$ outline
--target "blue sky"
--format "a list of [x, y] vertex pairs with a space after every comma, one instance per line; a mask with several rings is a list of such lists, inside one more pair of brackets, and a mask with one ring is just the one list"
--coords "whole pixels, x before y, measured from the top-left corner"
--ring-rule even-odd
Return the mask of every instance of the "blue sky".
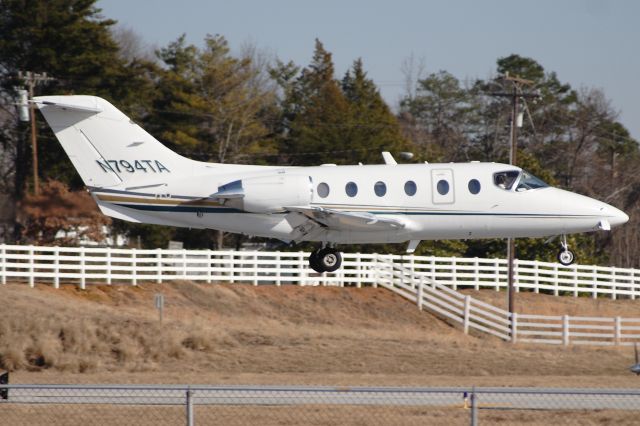
[[494, 73], [496, 59], [514, 53], [533, 58], [549, 71], [555, 71], [560, 79], [576, 88], [583, 86], [601, 88], [620, 114], [620, 121], [640, 140], [640, 1], [630, 0], [540, 0], [536, 1], [474, 0], [423, 1], [335, 0], [310, 1], [300, 0], [228, 0], [224, 1], [186, 0], [99, 0], [97, 4], [104, 15], [137, 32], [148, 44], [162, 47], [185, 32], [190, 43], [200, 44], [207, 33], [224, 35], [235, 50], [244, 43], [251, 42], [286, 61], [292, 60], [299, 65], [307, 65], [311, 58], [315, 38], [319, 38], [332, 54], [339, 77], [344, 73], [356, 58], [361, 57], [369, 75], [378, 84], [385, 99], [394, 107], [404, 90], [402, 63], [409, 56], [424, 60], [427, 72], [448, 71], [460, 79], [487, 78]]

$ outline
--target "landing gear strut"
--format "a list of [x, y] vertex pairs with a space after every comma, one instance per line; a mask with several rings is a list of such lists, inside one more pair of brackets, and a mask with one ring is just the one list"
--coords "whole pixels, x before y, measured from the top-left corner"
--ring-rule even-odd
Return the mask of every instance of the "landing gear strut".
[[561, 248], [557, 255], [557, 260], [563, 265], [567, 266], [572, 264], [575, 260], [575, 256], [573, 252], [569, 250], [566, 239], [566, 235], [562, 235]]
[[340, 268], [342, 260], [341, 254], [335, 248], [327, 246], [313, 251], [309, 257], [309, 263], [311, 268], [318, 273], [327, 272], [333, 272]]

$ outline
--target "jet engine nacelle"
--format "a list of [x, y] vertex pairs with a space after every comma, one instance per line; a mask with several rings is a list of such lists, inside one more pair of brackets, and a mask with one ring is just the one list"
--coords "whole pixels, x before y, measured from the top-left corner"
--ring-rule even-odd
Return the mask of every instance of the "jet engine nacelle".
[[217, 193], [211, 197], [223, 200], [225, 205], [237, 208], [251, 213], [273, 213], [283, 211], [285, 207], [300, 206], [306, 206], [310, 204], [313, 190], [310, 176], [281, 173], [276, 175], [259, 176], [238, 180], [219, 187]]

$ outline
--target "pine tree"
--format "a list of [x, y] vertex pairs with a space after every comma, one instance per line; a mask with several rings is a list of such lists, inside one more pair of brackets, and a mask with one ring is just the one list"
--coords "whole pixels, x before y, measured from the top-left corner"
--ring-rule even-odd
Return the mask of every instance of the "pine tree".
[[[29, 138], [29, 124], [18, 123], [15, 105], [16, 89], [25, 83], [18, 78], [18, 71], [45, 72], [57, 79], [48, 85], [37, 87], [36, 95], [59, 94], [86, 94], [102, 96], [112, 101], [135, 118], [144, 113], [150, 93], [148, 73], [154, 66], [146, 61], [124, 60], [120, 55], [118, 46], [111, 36], [111, 28], [116, 21], [103, 18], [95, 4], [96, 0], [0, 0], [0, 143], [3, 157], [11, 159], [2, 163], [3, 170], [0, 191], [11, 195], [14, 203], [24, 198], [31, 174], [31, 144]], [[59, 180], [75, 189], [83, 186], [78, 175], [49, 128], [42, 119], [38, 119], [38, 139], [39, 175], [42, 181]], [[16, 228], [14, 235], [19, 238], [20, 231]]]
[[331, 54], [317, 39], [312, 62], [296, 76], [298, 70], [292, 63], [286, 64], [281, 63], [271, 72], [283, 91], [282, 109], [281, 152], [288, 158], [290, 163], [298, 165], [315, 165], [324, 163], [353, 164], [360, 162], [380, 162], [380, 151], [397, 151], [406, 147], [406, 140], [402, 137], [397, 120], [386, 105], [373, 81], [368, 79], [361, 60], [357, 60], [341, 81], [336, 80]]
[[162, 138], [173, 148], [190, 157], [205, 161], [224, 162], [239, 162], [259, 149], [268, 151], [270, 146], [270, 115], [275, 107], [275, 90], [261, 79], [261, 71], [249, 56], [234, 57], [230, 52], [226, 39], [218, 35], [205, 38], [205, 48], [201, 50], [192, 45], [186, 45], [184, 36], [158, 52], [159, 57], [167, 67], [160, 75], [157, 84], [159, 95], [154, 104], [154, 108], [158, 113], [150, 123], [152, 127], [159, 130]]
[[407, 125], [413, 127], [423, 136], [416, 146], [426, 161], [445, 161], [468, 160], [468, 140], [466, 132], [473, 120], [473, 110], [471, 96], [456, 77], [445, 71], [430, 74], [417, 82], [415, 96], [408, 96], [401, 101], [401, 109]]
[[397, 152], [407, 148], [407, 143], [401, 133], [398, 121], [382, 98], [378, 89], [373, 81], [367, 77], [363, 67], [362, 60], [358, 59], [354, 63], [351, 70], [347, 71], [341, 83], [342, 90], [349, 104], [349, 126], [344, 133], [344, 145], [352, 149], [350, 159], [352, 163], [362, 162], [375, 163], [380, 163], [380, 153], [384, 151]]
[[[17, 77], [19, 71], [45, 72], [57, 79], [48, 85], [38, 88], [38, 94], [89, 94], [101, 96], [117, 103], [119, 108], [133, 111], [147, 99], [148, 83], [145, 77], [150, 64], [137, 61], [126, 63], [119, 55], [118, 46], [111, 36], [110, 28], [116, 22], [100, 16], [100, 9], [95, 7], [95, 0], [0, 0], [0, 77], [3, 103], [12, 103], [15, 95], [14, 88], [24, 85]], [[38, 152], [41, 160], [39, 173], [44, 180], [49, 178], [72, 182], [77, 189], [81, 184], [75, 171], [43, 120], [39, 120], [42, 143]], [[27, 150], [20, 150], [20, 146], [31, 146], [27, 140], [5, 139], [5, 143], [15, 147], [17, 151], [15, 162], [14, 196], [18, 199], [22, 197], [31, 163], [31, 153]], [[3, 126], [16, 126], [14, 122], [4, 121]], [[19, 125], [18, 130], [27, 126]]]
[[[316, 40], [314, 55], [311, 64], [303, 69], [293, 85], [288, 102], [291, 107], [291, 118], [287, 136], [284, 141], [283, 152], [290, 157], [290, 163], [298, 165], [315, 165], [328, 162], [335, 163], [344, 163], [343, 156], [334, 154], [345, 149], [343, 134], [348, 124], [348, 103], [334, 77], [334, 67], [332, 62], [331, 53], [325, 50], [321, 42]], [[299, 153], [305, 153], [305, 156], [298, 156]]]

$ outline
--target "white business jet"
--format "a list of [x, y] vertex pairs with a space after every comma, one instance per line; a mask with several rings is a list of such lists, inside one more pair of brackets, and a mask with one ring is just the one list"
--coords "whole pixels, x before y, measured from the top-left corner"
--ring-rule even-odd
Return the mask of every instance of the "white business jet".
[[383, 153], [385, 165], [284, 167], [220, 164], [195, 161], [181, 156], [167, 148], [107, 101], [94, 96], [46, 96], [33, 99], [44, 116], [103, 213], [112, 217], [133, 222], [193, 228], [204, 228], [278, 239], [288, 242], [315, 241], [322, 244], [309, 258], [310, 267], [319, 272], [331, 272], [339, 269], [342, 259], [335, 245], [354, 243], [408, 243], [407, 251], [412, 253], [421, 240], [561, 236], [560, 263], [571, 264], [575, 257], [566, 245], [566, 234], [610, 229], [629, 220], [625, 213], [600, 201], [550, 186], [518, 167], [495, 163], [397, 164], [389, 153]]

